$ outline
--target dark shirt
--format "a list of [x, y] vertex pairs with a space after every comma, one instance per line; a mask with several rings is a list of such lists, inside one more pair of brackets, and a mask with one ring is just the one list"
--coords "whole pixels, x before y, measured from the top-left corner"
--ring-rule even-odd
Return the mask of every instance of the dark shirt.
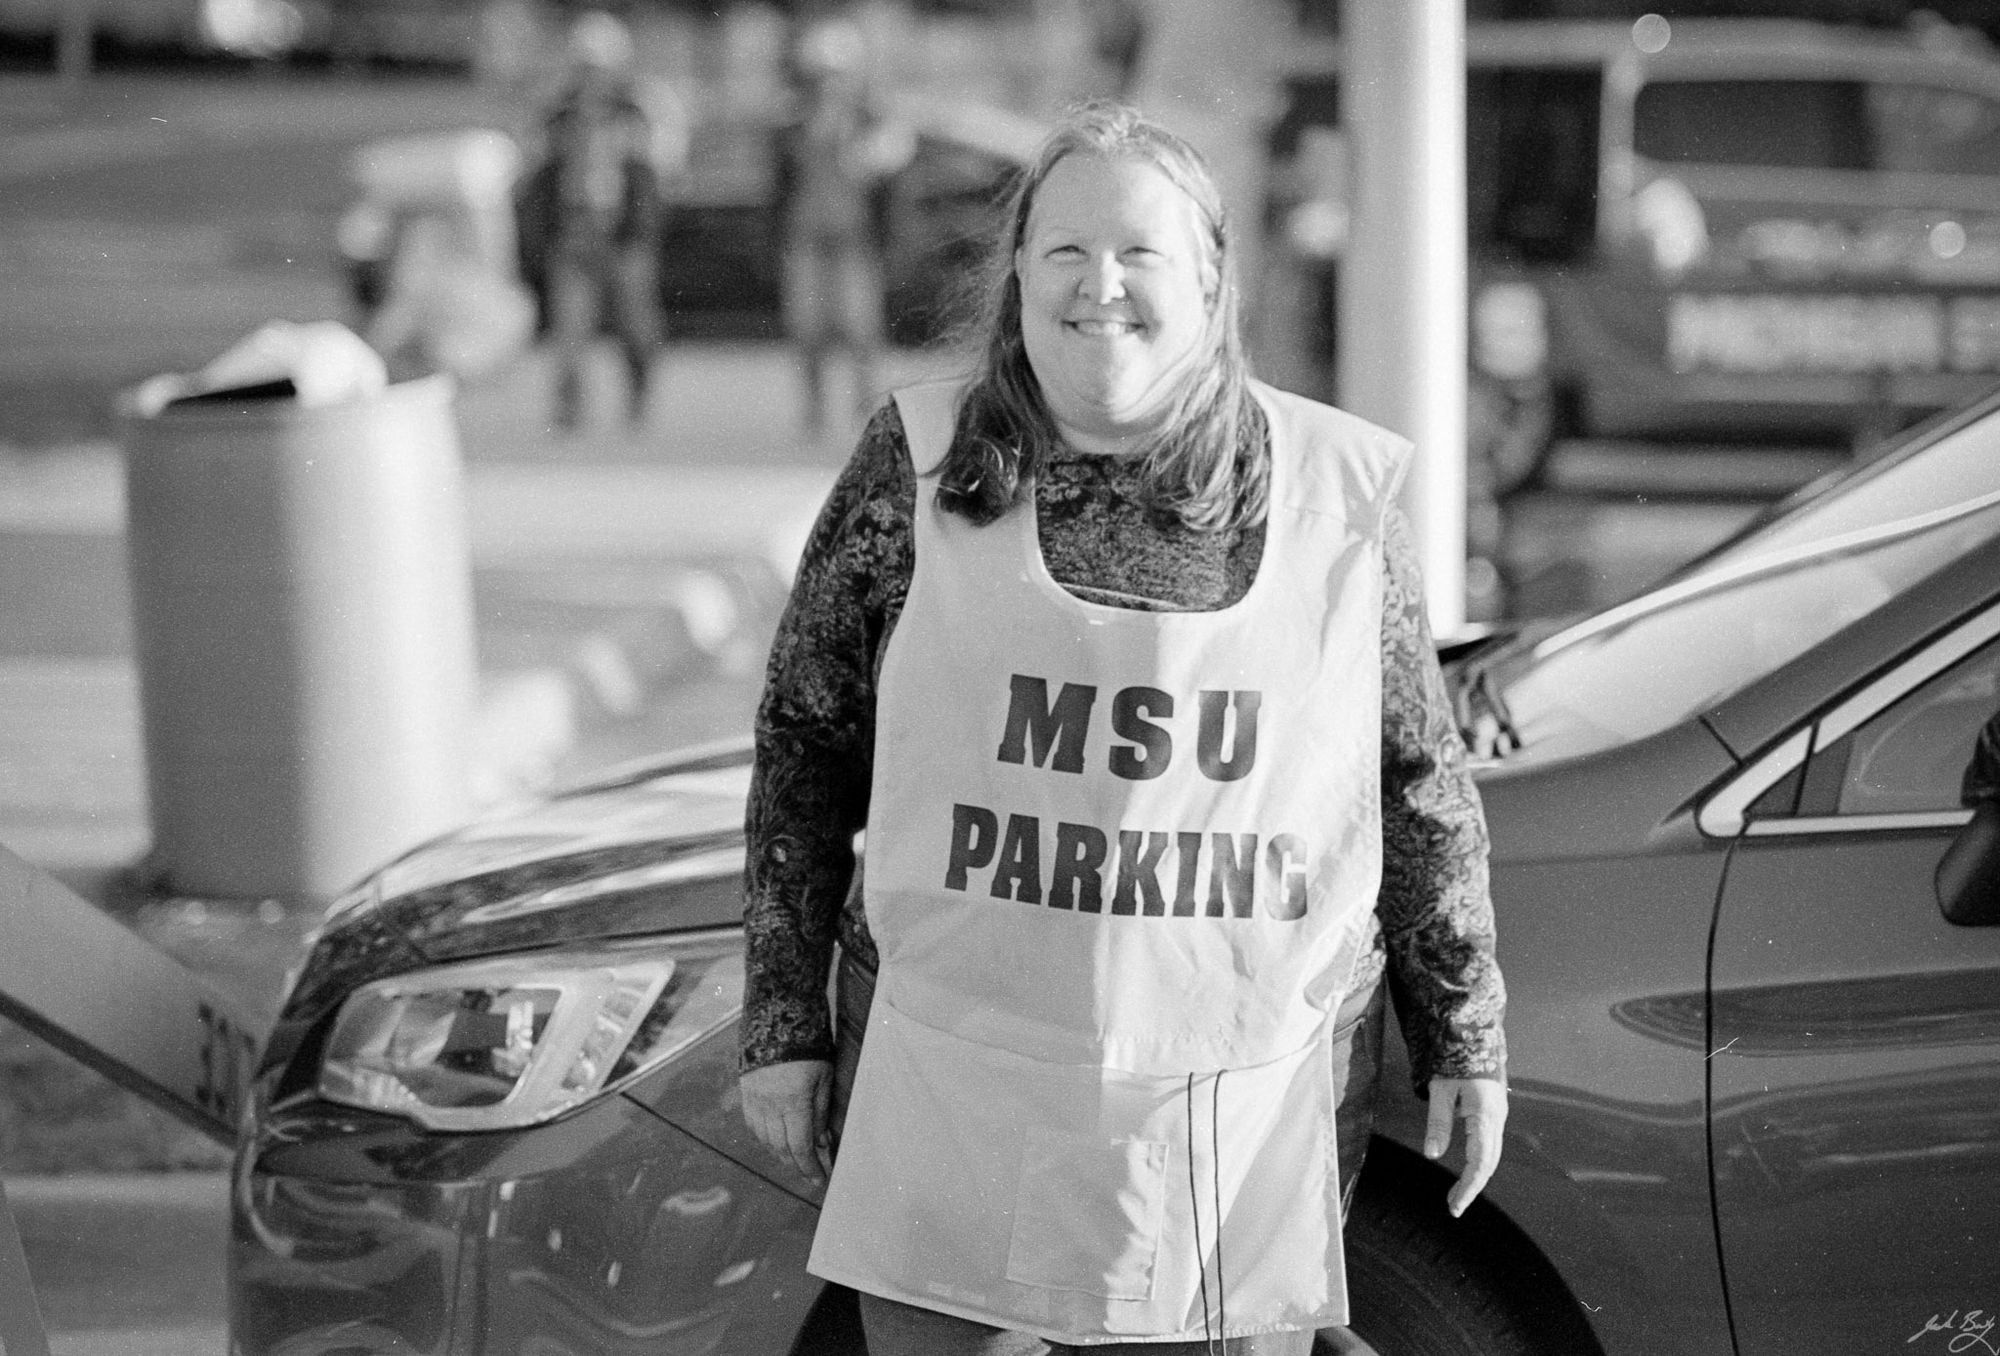
[[659, 175], [646, 154], [652, 124], [634, 92], [623, 84], [603, 86], [586, 83], [569, 88], [550, 110], [544, 124], [547, 153], [523, 181], [521, 191], [523, 250], [540, 255], [556, 249], [592, 251], [612, 247], [656, 248], [663, 228], [664, 202]]
[[[836, 941], [872, 970], [876, 958], [862, 907], [852, 839], [866, 822], [871, 780], [877, 676], [912, 574], [915, 479], [899, 416], [890, 404], [874, 417], [818, 517], [773, 645], [756, 730], [756, 757], [747, 815], [746, 916], [748, 980], [743, 1032], [743, 1067], [833, 1057], [826, 985]], [[1420, 1089], [1433, 1077], [1503, 1076], [1503, 989], [1495, 957], [1484, 820], [1432, 644], [1406, 517], [1392, 508], [1384, 540], [1382, 791], [1384, 862], [1373, 940], [1355, 982], [1373, 984], [1386, 969]], [[1237, 601], [1255, 577], [1263, 546], [1263, 525], [1219, 533], [1189, 529], [1144, 508], [1134, 463], [1060, 452], [1045, 463], [1035, 484], [1038, 531], [1046, 569], [1067, 591], [1090, 602], [1148, 610], [1214, 610]]]

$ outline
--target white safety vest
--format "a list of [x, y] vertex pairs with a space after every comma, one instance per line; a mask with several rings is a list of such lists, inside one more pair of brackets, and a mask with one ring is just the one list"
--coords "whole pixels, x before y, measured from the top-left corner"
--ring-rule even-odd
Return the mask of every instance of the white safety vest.
[[1326, 1326], [1346, 1319], [1328, 1035], [1359, 951], [1380, 878], [1381, 525], [1409, 455], [1403, 439], [1317, 403], [1258, 386], [1271, 431], [1272, 488], [1261, 566], [1244, 597], [1217, 612], [1145, 612], [1093, 604], [1070, 595], [1046, 573], [1031, 504], [981, 528], [935, 508], [935, 469], [949, 445], [960, 386], [937, 383], [896, 395], [918, 476], [913, 579], [880, 673], [864, 900], [881, 967], [851, 1103], [809, 1265], [816, 1275], [866, 1292], [1067, 1343], [1176, 1340]]

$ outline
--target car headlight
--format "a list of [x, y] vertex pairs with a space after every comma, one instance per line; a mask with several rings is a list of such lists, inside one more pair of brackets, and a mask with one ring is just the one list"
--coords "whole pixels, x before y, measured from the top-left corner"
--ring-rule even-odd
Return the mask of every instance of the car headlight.
[[632, 1081], [732, 1020], [741, 1009], [744, 979], [740, 932], [733, 931], [485, 959], [398, 975], [359, 987], [343, 1004], [321, 1059], [317, 1090], [328, 1101], [406, 1116], [429, 1129], [454, 1131], [499, 1130], [544, 1122]]

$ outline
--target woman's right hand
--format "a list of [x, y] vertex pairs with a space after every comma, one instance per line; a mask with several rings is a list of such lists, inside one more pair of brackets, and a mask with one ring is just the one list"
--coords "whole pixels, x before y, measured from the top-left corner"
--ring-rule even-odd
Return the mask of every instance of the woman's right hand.
[[823, 1185], [831, 1170], [832, 1160], [828, 1115], [832, 1066], [827, 1060], [781, 1062], [745, 1072], [739, 1078], [744, 1117], [751, 1131], [782, 1162], [792, 1166], [814, 1185]]

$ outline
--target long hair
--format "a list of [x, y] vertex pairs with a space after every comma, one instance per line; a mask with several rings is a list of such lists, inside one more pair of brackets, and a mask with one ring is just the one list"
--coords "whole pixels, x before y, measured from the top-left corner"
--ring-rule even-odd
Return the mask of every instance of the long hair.
[[1022, 332], [1022, 293], [1015, 266], [1038, 190], [1059, 161], [1076, 152], [1137, 160], [1162, 171], [1197, 207], [1207, 312], [1205, 330], [1160, 429], [1138, 450], [1147, 507], [1200, 531], [1230, 529], [1262, 522], [1268, 499], [1268, 456], [1240, 334], [1238, 298], [1222, 196], [1199, 153], [1185, 141], [1129, 106], [1100, 101], [1079, 106], [1050, 134], [1014, 185], [980, 285], [958, 334], [975, 361], [950, 450], [939, 468], [938, 505], [981, 525], [992, 522], [1031, 493], [1036, 470], [1061, 440], [1028, 359]]

